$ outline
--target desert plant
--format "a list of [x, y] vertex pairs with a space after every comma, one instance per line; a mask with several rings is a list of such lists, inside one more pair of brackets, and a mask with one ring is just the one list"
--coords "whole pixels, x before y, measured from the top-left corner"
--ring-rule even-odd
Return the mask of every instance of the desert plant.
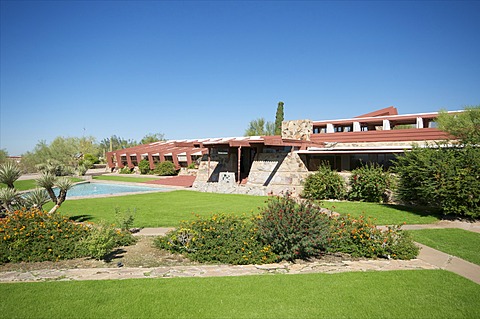
[[133, 213], [128, 209], [124, 212], [121, 211], [119, 207], [115, 207], [115, 209], [116, 225], [123, 231], [129, 231], [133, 226], [134, 221], [135, 217], [134, 217], [136, 210], [137, 209], [133, 209]]
[[42, 206], [51, 200], [46, 190], [41, 188], [37, 188], [31, 191], [30, 191], [25, 195], [24, 199], [24, 203], [27, 208], [37, 208], [41, 210], [44, 207]]
[[133, 173], [131, 168], [127, 167], [129, 166], [125, 166], [119, 170], [119, 174], [131, 174]]
[[0, 220], [0, 262], [43, 261], [51, 260], [52, 261], [87, 256], [86, 253], [79, 243], [89, 233], [89, 227], [74, 222], [56, 213], [49, 214], [37, 209], [23, 209], [15, 212]]
[[162, 176], [169, 176], [176, 175], [176, 169], [174, 163], [170, 161], [162, 161], [164, 162], [157, 163], [155, 168], [154, 170], [154, 174]]
[[298, 203], [288, 194], [282, 197], [276, 197], [270, 198], [265, 209], [260, 214], [256, 222], [260, 237], [265, 245], [270, 245], [274, 253], [277, 254], [280, 260], [285, 260], [304, 259], [322, 254], [326, 249], [330, 226], [329, 217], [321, 212], [320, 208], [309, 202], [302, 201]]
[[20, 195], [16, 189], [6, 187], [8, 188], [0, 188], [0, 203], [2, 207], [6, 212], [11, 213], [22, 201], [22, 199]]
[[362, 216], [358, 218], [353, 218], [349, 215], [332, 218], [331, 230], [328, 247], [328, 252], [340, 252], [347, 253], [355, 257], [360, 257], [375, 258], [377, 257], [399, 259], [410, 259], [415, 258], [418, 254], [418, 248], [408, 234], [402, 230], [400, 226], [391, 226], [383, 231], [377, 228], [373, 221], [369, 218]]
[[7, 161], [1, 164], [0, 165], [0, 183], [2, 183], [6, 184], [8, 188], [14, 188], [14, 183], [21, 175], [21, 171], [19, 167], [15, 162], [11, 161]]
[[348, 195], [350, 200], [354, 200], [370, 202], [381, 202], [386, 201], [387, 197], [386, 195], [387, 191], [392, 185], [390, 174], [383, 171], [383, 168], [375, 164], [371, 164], [362, 166], [352, 171], [350, 178], [350, 191]]
[[342, 177], [335, 171], [333, 171], [327, 163], [322, 163], [319, 167], [317, 172], [307, 177], [304, 183], [304, 190], [302, 195], [304, 198], [311, 199], [321, 200], [322, 199], [344, 199], [346, 192], [346, 188], [345, 183]]
[[260, 242], [255, 224], [252, 218], [244, 216], [238, 216], [222, 214], [216, 214], [209, 217], [201, 217], [197, 216], [197, 219], [190, 221], [183, 221], [177, 229], [168, 233], [165, 237], [156, 237], [155, 244], [158, 248], [165, 249], [175, 253], [181, 253], [187, 256], [192, 260], [202, 262], [227, 263], [232, 264], [259, 264], [271, 262], [276, 260], [276, 256], [273, 254], [269, 245], [265, 245]]

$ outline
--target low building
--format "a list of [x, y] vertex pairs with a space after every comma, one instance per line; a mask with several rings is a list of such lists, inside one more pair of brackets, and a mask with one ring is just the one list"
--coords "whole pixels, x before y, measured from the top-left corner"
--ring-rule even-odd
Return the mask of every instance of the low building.
[[366, 163], [376, 163], [388, 168], [395, 156], [412, 148], [413, 144], [424, 146], [449, 138], [448, 134], [436, 128], [435, 120], [439, 113], [423, 113], [399, 115], [396, 108], [389, 107], [353, 118], [317, 121], [303, 120], [282, 122], [282, 136], [257, 136], [158, 142], [107, 153], [108, 164], [110, 168], [134, 167], [142, 159], [148, 160], [152, 169], [157, 162], [171, 160], [178, 168], [187, 166], [194, 162], [198, 162], [198, 173], [192, 188], [202, 191], [211, 192], [253, 194], [257, 195], [276, 194], [287, 191], [298, 193], [303, 190], [302, 184], [306, 177], [316, 170], [323, 161], [329, 163], [333, 169], [340, 171], [348, 171]]

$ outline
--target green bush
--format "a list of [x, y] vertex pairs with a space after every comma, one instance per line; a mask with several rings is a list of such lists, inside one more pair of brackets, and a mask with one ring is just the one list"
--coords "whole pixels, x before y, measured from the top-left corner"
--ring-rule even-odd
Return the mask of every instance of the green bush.
[[0, 220], [0, 263], [28, 261], [34, 262], [39, 261], [52, 261], [86, 256], [86, 252], [80, 244], [82, 238], [87, 237], [90, 227], [75, 223], [57, 213], [50, 214], [36, 209], [16, 211], [4, 218]]
[[357, 220], [348, 215], [346, 216], [332, 218], [331, 231], [328, 247], [328, 252], [341, 252], [349, 254], [354, 257], [362, 257], [373, 258], [378, 257], [398, 259], [410, 259], [415, 258], [418, 254], [419, 250], [410, 237], [408, 233], [400, 229], [400, 226], [387, 227], [385, 231], [378, 229], [371, 219], [366, 219], [361, 215]]
[[347, 197], [352, 200], [371, 202], [380, 202], [387, 201], [386, 191], [392, 186], [390, 174], [388, 172], [384, 172], [382, 168], [378, 165], [365, 165], [353, 170], [350, 179], [350, 185], [351, 189]]
[[83, 156], [83, 160], [85, 161], [89, 161], [91, 163], [91, 167], [88, 168], [93, 168], [94, 163], [95, 164], [99, 164], [100, 162], [99, 157], [92, 154], [86, 154]]
[[13, 262], [29, 262], [52, 261], [90, 256], [100, 258], [114, 247], [129, 245], [135, 242], [135, 238], [130, 233], [105, 225], [101, 227], [90, 224], [79, 224], [57, 213], [49, 214], [38, 209], [24, 210], [12, 212], [13, 213], [0, 220], [0, 263]]
[[273, 252], [278, 255], [280, 260], [287, 260], [304, 259], [319, 255], [326, 250], [327, 240], [329, 236], [329, 217], [321, 212], [319, 207], [309, 202], [303, 202], [298, 203], [287, 194], [282, 197], [276, 197], [270, 198], [265, 209], [260, 214], [260, 218], [256, 221], [260, 237], [265, 244], [271, 245]]
[[166, 249], [174, 253], [180, 253], [184, 254], [194, 261], [203, 262], [237, 264], [261, 264], [271, 262], [276, 260], [276, 256], [272, 253], [270, 246], [261, 244], [255, 224], [252, 218], [221, 214], [215, 214], [208, 218], [197, 217], [195, 221], [182, 221], [179, 227], [175, 230], [170, 232], [165, 237], [157, 237], [155, 240], [155, 246], [161, 249]]
[[140, 171], [141, 174], [148, 174], [150, 171], [150, 162], [148, 160], [144, 159], [138, 163], [138, 167]]
[[173, 163], [169, 161], [165, 161], [163, 162], [157, 163], [155, 168], [154, 170], [154, 174], [162, 176], [171, 176], [176, 175], [177, 172], [175, 167], [174, 163]]
[[125, 166], [119, 170], [119, 174], [131, 174], [133, 173], [132, 169], [127, 166]]
[[346, 191], [345, 183], [343, 179], [337, 172], [332, 170], [328, 164], [322, 163], [319, 168], [317, 172], [307, 177], [304, 183], [304, 189], [302, 197], [309, 199], [314, 199], [318, 200], [325, 199], [342, 199], [345, 197]]
[[466, 217], [475, 218], [480, 218], [480, 150], [479, 146], [466, 145], [462, 147], [453, 147], [443, 144], [439, 144], [435, 147], [427, 148], [414, 147], [411, 152], [407, 152], [402, 156], [396, 158], [395, 171], [399, 176], [398, 189], [398, 195], [400, 199], [409, 204], [428, 206], [441, 209], [444, 214], [453, 214]]

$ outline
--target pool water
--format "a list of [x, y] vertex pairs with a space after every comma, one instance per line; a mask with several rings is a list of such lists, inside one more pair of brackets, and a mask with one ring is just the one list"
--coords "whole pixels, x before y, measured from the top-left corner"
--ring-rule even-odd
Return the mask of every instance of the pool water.
[[[67, 198], [76, 197], [87, 197], [101, 195], [110, 195], [126, 193], [146, 192], [153, 191], [163, 191], [170, 190], [167, 188], [140, 186], [126, 185], [114, 184], [92, 183], [81, 183], [73, 186], [67, 193]], [[55, 192], [58, 197], [59, 190], [55, 188]]]

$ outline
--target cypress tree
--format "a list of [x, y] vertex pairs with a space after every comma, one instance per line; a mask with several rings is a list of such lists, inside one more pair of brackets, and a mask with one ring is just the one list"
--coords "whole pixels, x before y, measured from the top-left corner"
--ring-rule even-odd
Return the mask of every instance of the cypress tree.
[[282, 123], [284, 119], [284, 103], [280, 101], [278, 104], [276, 113], [275, 124], [275, 135], [281, 135], [281, 131]]

